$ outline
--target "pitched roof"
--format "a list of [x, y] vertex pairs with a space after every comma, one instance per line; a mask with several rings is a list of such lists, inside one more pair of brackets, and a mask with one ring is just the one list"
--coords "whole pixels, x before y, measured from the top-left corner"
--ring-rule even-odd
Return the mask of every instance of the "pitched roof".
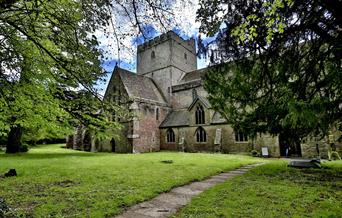
[[189, 124], [189, 112], [186, 110], [175, 110], [168, 114], [164, 121], [162, 122], [160, 126], [161, 128], [170, 127], [184, 126], [188, 126]]
[[181, 84], [186, 83], [197, 80], [201, 80], [202, 75], [206, 72], [208, 68], [204, 68], [202, 69], [201, 69], [189, 72], [185, 74], [182, 78], [179, 83]]
[[213, 116], [211, 122], [212, 123], [214, 124], [227, 123], [226, 119], [222, 117], [222, 115], [218, 112], [216, 111]]
[[164, 97], [156, 85], [151, 78], [141, 75], [116, 67], [114, 71], [114, 73], [119, 73], [119, 75], [126, 90], [129, 96], [129, 97], [137, 99], [144, 99], [158, 102], [166, 104], [166, 101]]
[[211, 105], [207, 98], [203, 97], [198, 95], [193, 101], [188, 108], [189, 112], [198, 100], [199, 101], [205, 106], [205, 107], [209, 109], [210, 107], [211, 109]]

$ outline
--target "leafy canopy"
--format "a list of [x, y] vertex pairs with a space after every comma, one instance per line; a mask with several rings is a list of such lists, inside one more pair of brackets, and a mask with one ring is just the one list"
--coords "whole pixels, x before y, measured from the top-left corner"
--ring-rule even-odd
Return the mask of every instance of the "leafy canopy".
[[285, 0], [263, 1], [209, 1], [201, 0], [197, 16], [203, 32], [211, 36], [217, 36], [215, 41], [200, 47], [200, 52], [210, 57], [211, 63], [215, 65], [205, 77], [205, 87], [209, 93], [209, 99], [214, 107], [221, 112], [234, 127], [245, 131], [253, 135], [259, 132], [269, 132], [274, 134], [285, 133], [296, 138], [301, 138], [310, 134], [326, 133], [332, 124], [341, 122], [342, 108], [342, 77], [341, 73], [342, 41], [342, 18], [338, 9], [342, 7], [341, 1], [319, 1], [309, 0], [301, 1]]
[[[121, 107], [111, 102], [103, 102], [94, 86], [96, 82], [103, 79], [105, 73], [100, 66], [103, 55], [95, 31], [108, 29], [107, 34], [115, 36], [118, 51], [123, 44], [119, 42], [128, 35], [143, 33], [144, 25], [153, 18], [157, 19], [161, 27], [168, 27], [171, 23], [170, 1], [141, 1], [131, 0], [127, 1], [115, 0], [111, 1], [103, 0], [79, 0], [75, 1], [63, 0], [50, 1], [46, 0], [0, 0], [0, 127], [0, 134], [8, 134], [12, 128], [17, 127], [23, 128], [31, 132], [37, 129], [44, 129], [48, 132], [61, 128], [67, 131], [72, 126], [79, 122], [98, 133], [102, 133], [109, 128], [118, 129], [120, 125], [107, 119], [109, 114], [123, 115], [124, 112]], [[123, 24], [129, 23], [132, 31], [123, 31]], [[144, 11], [149, 13], [144, 15]]]

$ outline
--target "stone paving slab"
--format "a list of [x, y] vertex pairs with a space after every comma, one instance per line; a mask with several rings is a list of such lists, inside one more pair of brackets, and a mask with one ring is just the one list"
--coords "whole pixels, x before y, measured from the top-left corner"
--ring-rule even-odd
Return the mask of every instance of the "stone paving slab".
[[242, 167], [238, 169], [216, 175], [202, 181], [194, 182], [180, 187], [174, 188], [167, 193], [163, 193], [154, 198], [150, 200], [133, 206], [129, 208], [122, 214], [116, 217], [119, 218], [165, 218], [170, 216], [175, 213], [179, 209], [189, 203], [193, 197], [214, 186], [218, 184], [226, 181], [233, 177], [241, 175], [247, 172], [251, 169], [261, 164], [255, 164]]

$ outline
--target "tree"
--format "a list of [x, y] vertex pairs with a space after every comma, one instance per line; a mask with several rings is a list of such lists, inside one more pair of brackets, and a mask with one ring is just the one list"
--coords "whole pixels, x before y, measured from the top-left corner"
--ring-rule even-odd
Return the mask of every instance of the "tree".
[[[121, 32], [122, 22], [129, 21], [130, 27], [136, 29], [135, 34], [142, 33], [147, 18], [152, 16], [157, 19], [159, 23], [166, 25], [170, 23], [169, 15], [170, 9], [168, 1], [138, 1], [134, 0], [126, 1], [116, 0], [112, 1], [102, 0], [80, 0], [76, 1], [62, 0], [51, 1], [47, 0], [1, 0], [0, 5], [0, 128], [0, 134], [8, 136], [7, 148], [6, 152], [14, 153], [19, 151], [23, 131], [28, 129], [32, 130], [44, 127], [51, 130], [58, 127], [67, 131], [73, 123], [79, 122], [98, 133], [104, 133], [106, 128], [119, 128], [120, 125], [107, 119], [108, 115], [118, 111], [120, 107], [112, 103], [103, 102], [94, 86], [106, 73], [100, 67], [103, 56], [95, 32], [100, 29], [111, 29], [110, 34], [114, 34], [117, 41], [118, 50], [120, 50], [120, 40], [133, 32]], [[117, 14], [121, 15], [121, 20], [114, 20]], [[145, 12], [150, 12], [149, 16], [141, 16]]]
[[236, 129], [240, 129], [252, 135], [262, 132], [285, 135], [291, 144], [298, 146], [302, 138], [311, 134], [317, 135], [326, 134], [331, 125], [341, 121], [342, 111], [342, 77], [341, 73], [342, 41], [342, 17], [338, 9], [342, 8], [341, 1], [317, 1], [311, 0], [299, 1], [285, 0], [263, 1], [209, 1], [201, 0], [197, 18], [201, 21], [201, 30], [205, 33], [212, 36], [217, 33], [217, 39], [211, 43], [201, 47], [200, 52], [209, 56], [211, 61], [214, 66], [205, 77], [205, 87], [209, 93], [209, 99], [215, 109], [221, 112]]

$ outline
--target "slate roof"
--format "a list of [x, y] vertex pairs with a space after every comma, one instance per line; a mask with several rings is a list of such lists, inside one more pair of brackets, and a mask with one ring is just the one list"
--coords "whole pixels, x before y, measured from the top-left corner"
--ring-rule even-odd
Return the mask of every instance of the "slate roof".
[[189, 125], [189, 113], [186, 109], [184, 110], [176, 110], [169, 113], [165, 119], [161, 124], [160, 126], [161, 128], [170, 127], [187, 126]]
[[192, 71], [185, 74], [180, 81], [180, 84], [186, 83], [197, 80], [201, 80], [202, 74], [203, 76], [205, 72], [206, 72], [208, 68], [203, 68], [203, 69]]
[[116, 68], [113, 73], [119, 73], [119, 75], [126, 90], [129, 96], [130, 97], [136, 99], [144, 99], [158, 102], [166, 104], [167, 103], [164, 97], [161, 93], [157, 86], [153, 81], [153, 80], [148, 77], [141, 75], [116, 67]]

